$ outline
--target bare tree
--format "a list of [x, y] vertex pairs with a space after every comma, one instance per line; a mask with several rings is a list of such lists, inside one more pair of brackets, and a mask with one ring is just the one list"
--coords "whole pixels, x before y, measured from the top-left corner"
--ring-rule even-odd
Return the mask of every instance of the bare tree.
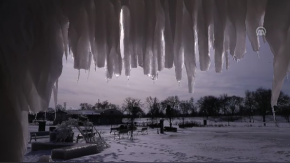
[[277, 108], [278, 107], [277, 111], [278, 113], [279, 114], [286, 119], [287, 122], [290, 122], [290, 97], [288, 95], [284, 94], [285, 93], [281, 91], [279, 96], [277, 104], [278, 104]]
[[105, 101], [96, 103], [95, 106], [95, 108], [99, 110], [108, 109], [108, 108], [110, 104], [106, 99]]
[[242, 105], [243, 99], [242, 97], [235, 96], [231, 96], [229, 101], [230, 105], [230, 112], [232, 116], [237, 113], [240, 106]]
[[198, 108], [199, 106], [199, 111], [201, 115], [205, 115], [207, 118], [207, 120], [209, 116], [214, 116], [219, 114], [220, 110], [220, 102], [218, 98], [213, 96], [203, 96], [205, 97], [201, 97], [197, 102]]
[[264, 126], [266, 126], [266, 114], [269, 112], [271, 112], [271, 102], [270, 104], [271, 98], [271, 91], [270, 89], [258, 88], [255, 92], [254, 94], [255, 106], [258, 110], [261, 115], [262, 115]]
[[130, 115], [131, 119], [131, 137], [129, 137], [133, 140], [134, 123], [135, 118], [138, 113], [144, 114], [144, 112], [141, 108], [142, 105], [141, 100], [129, 97], [125, 99], [123, 105], [123, 112], [127, 112]]
[[251, 122], [255, 122], [254, 121], [253, 115], [256, 103], [255, 99], [254, 98], [255, 94], [254, 94], [255, 92], [247, 90], [245, 92], [244, 107], [245, 105], [245, 115], [246, 113], [249, 118], [249, 121]]
[[90, 104], [86, 103], [82, 103], [80, 104], [81, 110], [92, 110], [93, 106]]
[[283, 106], [279, 107], [277, 111], [278, 111], [279, 114], [283, 117], [284, 117], [287, 122], [290, 122], [290, 106]]
[[230, 97], [226, 94], [222, 94], [219, 98], [220, 104], [222, 111], [223, 114], [226, 115], [227, 115], [229, 111], [229, 107], [230, 103], [229, 100], [230, 102]]
[[155, 96], [154, 98], [150, 96], [146, 98], [146, 102], [148, 109], [149, 107], [149, 112], [151, 119], [152, 124], [153, 124], [154, 120], [156, 120], [156, 119], [159, 114], [161, 110], [161, 105], [159, 101]]
[[178, 96], [171, 96], [165, 99], [165, 100], [161, 102], [162, 108], [165, 109], [166, 107], [166, 114], [169, 119], [170, 125], [170, 129], [172, 126], [172, 120], [173, 116], [177, 116], [175, 115], [179, 113], [178, 112], [180, 101]]
[[230, 116], [233, 118], [233, 116], [238, 112], [238, 108], [239, 110], [241, 105], [242, 105], [243, 99], [244, 98], [236, 96], [232, 96], [228, 98], [229, 105], [228, 109], [229, 107], [228, 114], [228, 124], [229, 126]]
[[191, 100], [182, 100], [180, 103], [180, 111], [182, 115], [183, 124], [185, 123], [184, 121], [184, 117], [188, 115], [190, 111], [193, 111], [194, 109], [194, 99], [192, 98], [189, 99]]

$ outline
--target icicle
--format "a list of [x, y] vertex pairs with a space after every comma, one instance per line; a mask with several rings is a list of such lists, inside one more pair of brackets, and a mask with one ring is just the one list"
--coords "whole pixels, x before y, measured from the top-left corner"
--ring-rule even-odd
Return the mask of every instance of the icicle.
[[290, 4], [290, 1], [267, 1], [267, 5], [265, 17], [264, 26], [267, 31], [266, 37], [270, 47], [274, 55], [273, 68], [274, 66], [274, 74], [273, 78], [271, 104], [273, 106], [277, 105], [277, 101], [283, 84], [284, 79], [286, 76], [290, 60], [290, 55], [288, 55], [290, 48], [289, 46], [290, 42], [290, 33], [289, 26], [288, 22], [280, 20], [290, 20], [290, 12], [289, 8]]
[[155, 1], [149, 0], [147, 1], [145, 1], [146, 11], [145, 16], [146, 14], [146, 21], [147, 23], [145, 27], [145, 36], [146, 40], [144, 46], [144, 53], [145, 51], [143, 58], [143, 70], [144, 74], [151, 74], [154, 69], [156, 65], [153, 65], [154, 54], [153, 53], [154, 32], [155, 28], [156, 20], [155, 11], [156, 13], [155, 6]]
[[176, 1], [176, 19], [174, 41], [174, 64], [175, 68], [176, 80], [179, 81], [182, 79], [182, 66], [184, 62], [183, 57], [184, 59], [184, 51], [182, 45], [182, 24], [183, 10], [184, 8], [183, 1]]
[[[165, 21], [164, 14], [160, 1], [155, 1], [156, 13], [156, 21], [157, 21], [155, 30], [154, 35], [155, 35], [154, 40], [154, 46], [153, 44], [154, 51], [154, 55], [158, 57], [157, 58], [158, 71], [160, 71], [163, 69], [164, 65], [165, 52], [164, 49], [165, 49], [164, 44], [164, 35]], [[155, 74], [157, 75], [158, 73], [156, 72]]]
[[82, 19], [82, 23], [81, 23], [79, 28], [81, 29], [79, 39], [77, 43], [77, 47], [76, 56], [80, 59], [76, 60], [75, 61], [75, 68], [81, 69], [85, 69], [85, 70], [89, 69], [90, 64], [91, 60], [90, 44], [89, 39], [89, 35], [88, 20], [88, 16], [84, 8], [81, 8], [80, 11], [80, 16]]
[[[189, 93], [192, 93], [193, 89], [193, 82], [195, 74], [196, 65], [195, 52], [195, 35], [194, 33], [195, 27], [193, 23], [191, 23], [191, 19], [190, 12], [188, 12], [192, 10], [184, 10], [183, 15], [183, 30], [182, 28], [183, 34], [183, 38], [182, 42], [184, 50], [184, 64], [186, 69], [188, 81], [188, 85]], [[198, 6], [194, 3], [190, 5], [194, 5], [191, 7], [196, 7], [191, 9], [193, 9], [194, 10]], [[184, 8], [185, 9], [185, 5]]]
[[78, 72], [78, 76], [77, 83], [79, 81], [80, 75], [80, 68]]
[[94, 1], [95, 3], [96, 20], [95, 29], [95, 39], [97, 52], [94, 57], [97, 63], [97, 67], [100, 68], [101, 68], [105, 66], [105, 62], [107, 55], [108, 51], [107, 47], [107, 43], [106, 16], [106, 6], [109, 1], [105, 0], [97, 0], [99, 1]]
[[138, 1], [130, 0], [129, 4], [130, 18], [130, 29], [129, 33], [130, 39], [129, 41], [131, 46], [130, 48], [131, 52], [131, 58], [130, 63], [132, 68], [137, 68], [138, 63], [137, 59], [138, 53], [138, 41], [137, 43], [138, 38], [137, 35], [138, 37], [137, 30], [138, 32], [137, 26], [138, 16], [140, 16], [136, 13], [138, 13]]
[[57, 79], [53, 88], [53, 93], [54, 97], [55, 109], [57, 105], [57, 101], [58, 97], [57, 99], [58, 89], [58, 79]]
[[127, 82], [127, 87], [129, 87], [129, 76], [127, 76], [127, 81], [126, 84]]
[[258, 58], [260, 58], [260, 55], [258, 51], [256, 51]]
[[235, 48], [234, 52], [234, 56], [238, 59], [244, 58], [243, 57], [246, 51], [246, 27], [245, 23], [247, 12], [247, 1], [245, 0], [236, 0], [234, 1], [226, 1], [228, 2], [227, 4], [229, 20], [232, 22], [235, 32], [235, 38], [236, 40], [235, 45], [233, 45]]
[[251, 43], [253, 51], [257, 51], [256, 52], [260, 50], [260, 44], [259, 39], [257, 35], [256, 30], [257, 28], [262, 26], [264, 25], [260, 23], [260, 21], [262, 18], [263, 13], [264, 13], [267, 1], [268, 0], [247, 0], [247, 8], [246, 25], [247, 33], [249, 40]]
[[272, 108], [273, 118], [274, 124], [275, 122], [276, 127], [279, 127], [278, 122], [277, 123], [276, 118], [274, 106], [270, 107]]
[[228, 25], [227, 25], [225, 30], [224, 43], [224, 53], [226, 66], [227, 71], [229, 68], [229, 57], [228, 59], [229, 53], [229, 36], [228, 29]]
[[90, 74], [90, 70], [88, 70], [88, 72], [87, 81], [88, 81]]
[[175, 1], [171, 1], [165, 0], [163, 4], [164, 13], [165, 21], [164, 37], [165, 51], [165, 62], [164, 64], [165, 68], [172, 68], [173, 66], [174, 59], [173, 44], [173, 39], [172, 34], [173, 28], [172, 30], [171, 25], [173, 21], [173, 19], [170, 19], [170, 13], [169, 4], [167, 3], [172, 3]]
[[128, 8], [129, 7], [123, 6], [122, 11], [123, 11], [122, 21], [124, 36], [124, 38], [123, 42], [124, 50], [122, 56], [124, 56], [124, 61], [125, 75], [128, 76], [130, 75], [131, 65], [131, 51], [130, 34], [130, 12]]
[[[209, 42], [208, 31], [209, 31], [207, 22], [205, 21], [206, 17], [205, 13], [206, 3], [205, 1], [199, 1], [198, 6], [197, 26], [198, 42], [199, 54], [200, 70], [202, 71], [206, 71], [209, 69], [210, 65], [210, 61], [209, 46]], [[222, 30], [219, 30], [219, 32], [222, 32]], [[220, 21], [222, 21], [221, 19]]]
[[[222, 64], [223, 64], [222, 60], [224, 53], [224, 33], [226, 25], [226, 1], [224, 0], [222, 0], [218, 2], [216, 1], [214, 1], [216, 5], [215, 4], [214, 13], [214, 33], [215, 39], [214, 43], [215, 51], [215, 70], [218, 74], [219, 73], [222, 71]], [[208, 42], [203, 42], [206, 43]]]
[[61, 26], [62, 32], [63, 44], [65, 52], [66, 61], [67, 61], [68, 53], [68, 32], [69, 24], [68, 20], [65, 16], [61, 16]]

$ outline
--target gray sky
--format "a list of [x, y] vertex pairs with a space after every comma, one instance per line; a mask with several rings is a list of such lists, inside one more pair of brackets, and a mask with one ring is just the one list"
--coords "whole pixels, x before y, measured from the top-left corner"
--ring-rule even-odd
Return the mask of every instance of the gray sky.
[[[253, 52], [249, 42], [247, 40], [247, 52], [242, 60], [238, 62], [233, 61], [231, 55], [229, 70], [225, 70], [225, 65], [222, 73], [215, 73], [214, 64], [214, 53], [211, 54], [211, 65], [209, 71], [206, 72], [196, 71], [196, 76], [193, 94], [188, 93], [188, 89], [186, 72], [184, 67], [181, 84], [179, 87], [175, 77], [174, 68], [170, 69], [165, 69], [159, 73], [159, 77], [157, 81], [153, 82], [149, 77], [144, 75], [142, 68], [132, 69], [130, 79], [127, 86], [127, 79], [123, 71], [121, 76], [115, 77], [107, 83], [105, 76], [105, 68], [98, 69], [95, 71], [92, 65], [90, 73], [88, 77], [88, 72], [81, 70], [79, 81], [77, 83], [78, 75], [78, 70], [73, 69], [73, 60], [69, 56], [67, 62], [64, 58], [63, 67], [63, 71], [59, 80], [58, 103], [63, 105], [64, 102], [67, 102], [67, 108], [71, 107], [76, 109], [79, 108], [79, 104], [84, 102], [92, 104], [96, 104], [99, 98], [102, 101], [107, 100], [112, 103], [120, 105], [126, 97], [132, 97], [140, 99], [144, 102], [146, 97], [153, 96], [162, 100], [169, 96], [177, 95], [182, 99], [188, 99], [193, 96], [196, 102], [201, 97], [207, 95], [213, 95], [218, 96], [221, 94], [226, 93], [229, 95], [235, 95], [244, 96], [245, 89], [254, 90], [259, 87], [271, 88], [273, 75], [273, 56], [267, 43], [265, 44], [261, 41], [260, 59], [255, 52]], [[288, 94], [290, 90], [290, 83], [286, 78], [282, 91]], [[51, 99], [50, 106], [54, 107], [53, 97]]]

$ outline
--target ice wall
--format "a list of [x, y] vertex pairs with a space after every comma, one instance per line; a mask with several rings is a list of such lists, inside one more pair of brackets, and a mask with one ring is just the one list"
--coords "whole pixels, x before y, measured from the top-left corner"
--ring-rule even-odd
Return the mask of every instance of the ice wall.
[[[266, 38], [274, 55], [274, 72], [271, 105], [275, 105], [289, 66], [290, 55], [288, 54], [289, 46], [290, 1], [286, 0], [170, 0], [54, 0], [47, 1], [31, 0], [21, 1], [0, 1], [0, 54], [1, 82], [5, 88], [3, 93], [12, 103], [6, 103], [1, 99], [4, 106], [0, 110], [0, 114], [6, 114], [15, 115], [17, 120], [13, 125], [20, 128], [23, 123], [28, 123], [22, 117], [20, 113], [31, 110], [36, 112], [48, 108], [52, 90], [57, 100], [57, 86], [56, 82], [62, 71], [62, 56], [67, 57], [71, 54], [74, 58], [74, 69], [89, 69], [92, 61], [99, 68], [106, 68], [106, 77], [111, 80], [114, 75], [119, 76], [124, 71], [126, 76], [130, 77], [130, 69], [139, 66], [144, 69], [144, 74], [156, 80], [159, 72], [166, 68], [174, 68], [177, 82], [181, 80], [184, 67], [187, 75], [189, 92], [193, 92], [193, 85], [195, 76], [196, 62], [200, 63], [199, 70], [208, 71], [210, 64], [210, 59], [214, 59], [216, 73], [222, 72], [224, 62], [229, 69], [228, 60], [231, 56], [236, 60], [242, 59], [245, 54], [245, 39], [247, 34], [254, 51], [259, 51], [260, 46], [256, 31], [257, 27], [264, 25], [267, 31]], [[22, 141], [22, 135], [26, 129], [20, 130], [11, 130]], [[21, 156], [14, 157], [8, 153], [5, 157], [21, 161]], [[209, 49], [215, 49], [214, 56], [210, 56]], [[0, 135], [0, 140], [5, 140], [5, 135]], [[4, 155], [0, 155], [0, 161], [4, 161]], [[10, 109], [14, 112], [9, 113], [4, 109]], [[2, 144], [0, 150], [5, 151]], [[197, 62], [195, 57], [200, 56]], [[25, 147], [19, 144], [18, 148]]]

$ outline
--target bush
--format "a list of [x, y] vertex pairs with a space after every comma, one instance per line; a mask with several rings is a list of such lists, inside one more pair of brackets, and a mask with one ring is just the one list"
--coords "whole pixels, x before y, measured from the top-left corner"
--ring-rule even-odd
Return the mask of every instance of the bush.
[[152, 124], [148, 124], [148, 127], [153, 128], [159, 128], [160, 127], [159, 123], [154, 123]]
[[173, 127], [165, 126], [164, 129], [164, 131], [171, 132], [177, 132], [177, 128]]
[[203, 125], [201, 123], [193, 121], [185, 121], [184, 123], [182, 122], [178, 123], [179, 128], [196, 127], [200, 127]]

